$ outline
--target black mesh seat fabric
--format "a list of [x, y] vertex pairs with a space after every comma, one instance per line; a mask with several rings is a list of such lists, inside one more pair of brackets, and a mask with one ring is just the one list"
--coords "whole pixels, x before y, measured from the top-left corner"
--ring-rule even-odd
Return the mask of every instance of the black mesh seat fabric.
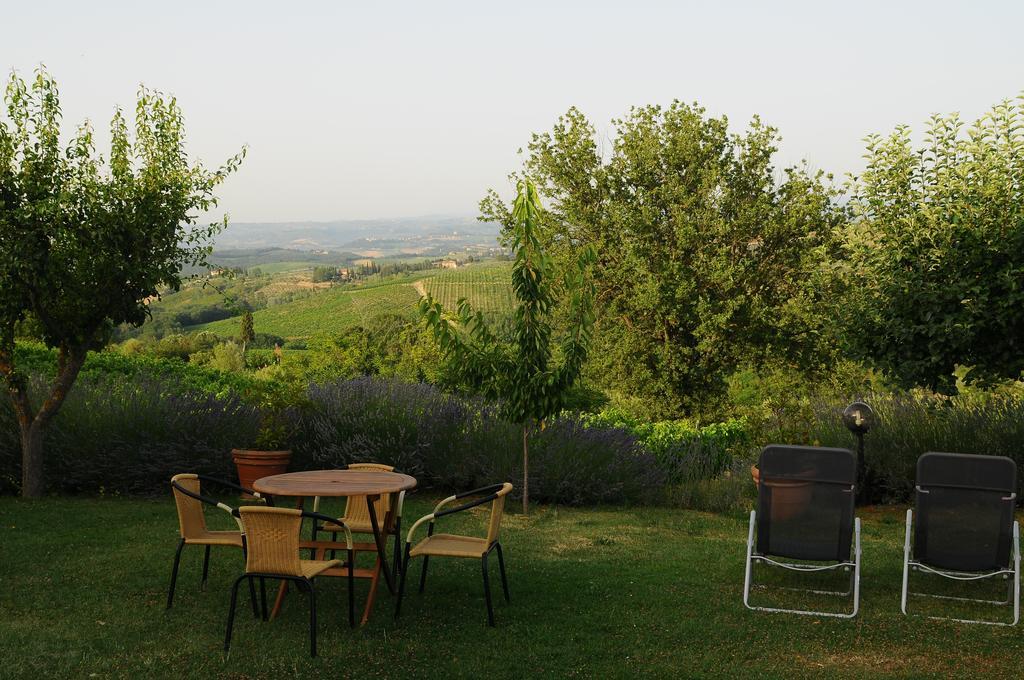
[[853, 528], [856, 473], [856, 460], [852, 451], [846, 449], [800, 446], [770, 445], [762, 451], [759, 464], [759, 501], [757, 517], [757, 550], [759, 554], [806, 560], [847, 562], [850, 558]]
[[914, 559], [919, 563], [942, 569], [970, 572], [980, 572], [1005, 569], [1010, 567], [1013, 517], [1017, 479], [1015, 463], [1009, 458], [993, 456], [931, 452], [920, 456], [917, 466], [916, 521], [914, 537]]

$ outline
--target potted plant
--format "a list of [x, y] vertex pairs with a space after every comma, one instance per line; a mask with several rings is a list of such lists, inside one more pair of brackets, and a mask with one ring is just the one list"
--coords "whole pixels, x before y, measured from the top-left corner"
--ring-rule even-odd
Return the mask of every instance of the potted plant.
[[261, 399], [259, 427], [251, 449], [238, 448], [232, 450], [232, 457], [237, 469], [240, 485], [247, 488], [252, 488], [253, 483], [261, 478], [286, 472], [293, 453], [287, 447], [291, 432], [290, 422], [287, 416], [288, 402], [285, 394], [280, 390], [271, 390]]

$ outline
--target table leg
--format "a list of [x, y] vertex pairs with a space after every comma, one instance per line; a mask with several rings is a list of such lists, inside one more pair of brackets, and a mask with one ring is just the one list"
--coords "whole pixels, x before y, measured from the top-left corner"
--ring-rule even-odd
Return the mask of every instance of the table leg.
[[378, 555], [375, 563], [374, 572], [372, 577], [364, 610], [360, 625], [364, 625], [367, 623], [374, 603], [381, 572], [381, 561]]
[[391, 573], [387, 563], [385, 546], [376, 514], [374, 504], [375, 500], [379, 499], [379, 495], [373, 496], [367, 495], [367, 499], [369, 516], [377, 550], [378, 555], [384, 575], [386, 584], [390, 593], [394, 594], [394, 584]]
[[283, 579], [280, 583], [274, 605], [269, 616], [269, 620], [273, 621], [278, 615], [283, 604], [284, 597], [288, 589], [288, 582]]

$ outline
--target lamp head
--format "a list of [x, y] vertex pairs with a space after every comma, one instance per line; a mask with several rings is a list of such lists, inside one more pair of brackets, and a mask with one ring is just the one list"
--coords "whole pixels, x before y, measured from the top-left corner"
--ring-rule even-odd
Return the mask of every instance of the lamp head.
[[849, 405], [844, 411], [842, 416], [843, 424], [853, 433], [857, 435], [865, 434], [874, 426], [875, 416], [871, 408], [865, 403], [861, 401], [856, 401]]

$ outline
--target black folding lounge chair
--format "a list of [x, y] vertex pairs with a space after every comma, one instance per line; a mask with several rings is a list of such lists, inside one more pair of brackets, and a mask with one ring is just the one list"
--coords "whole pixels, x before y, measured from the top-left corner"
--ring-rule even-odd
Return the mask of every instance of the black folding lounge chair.
[[[1019, 525], [1014, 519], [1016, 495], [1016, 464], [1007, 457], [930, 452], [920, 456], [917, 465], [916, 507], [917, 518], [911, 543], [913, 511], [908, 509], [906, 519], [905, 553], [901, 604], [903, 612], [907, 613], [908, 594], [998, 605], [1013, 605], [1012, 623], [970, 619], [951, 619], [959, 622], [998, 625], [1014, 625], [1019, 621], [1020, 599], [1020, 568]], [[978, 581], [991, 578], [1011, 579], [1006, 601], [986, 600], [911, 592], [908, 587], [910, 570], [933, 574], [957, 581]]]
[[[746, 607], [756, 610], [846, 618], [856, 617], [859, 607], [860, 563], [860, 520], [854, 517], [856, 461], [853, 453], [846, 449], [798, 446], [770, 445], [762, 451], [759, 464], [758, 510], [751, 512], [748, 537], [743, 599]], [[805, 592], [829, 595], [853, 596], [853, 607], [850, 613], [814, 611], [754, 606], [749, 603], [754, 561], [798, 572], [818, 572], [840, 569], [851, 572], [850, 588], [843, 592], [806, 589]], [[801, 560], [796, 563], [781, 560]]]

